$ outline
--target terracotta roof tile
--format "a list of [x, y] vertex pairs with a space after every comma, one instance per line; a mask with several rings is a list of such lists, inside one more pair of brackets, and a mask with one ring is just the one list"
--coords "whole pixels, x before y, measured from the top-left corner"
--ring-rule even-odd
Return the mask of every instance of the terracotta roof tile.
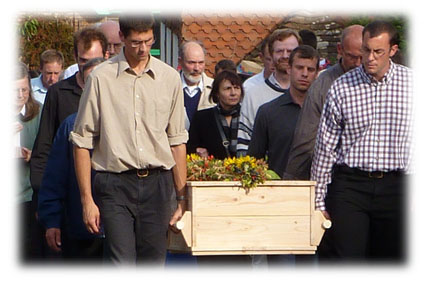
[[216, 27], [209, 22], [205, 22], [207, 23], [203, 25], [202, 24], [201, 29], [208, 34], [212, 32], [213, 28], [214, 30], [215, 28]]
[[206, 63], [206, 71], [209, 75], [213, 74], [215, 64], [222, 59], [232, 59], [236, 64], [240, 62], [244, 56], [251, 52], [275, 27], [284, 18], [270, 15], [228, 13], [226, 14], [196, 15], [186, 14], [182, 14], [182, 37], [185, 39], [201, 40], [205, 46], [207, 54]]
[[191, 34], [197, 34], [201, 29], [201, 28], [198, 24], [194, 23], [192, 24], [188, 26], [187, 25], [186, 31]]

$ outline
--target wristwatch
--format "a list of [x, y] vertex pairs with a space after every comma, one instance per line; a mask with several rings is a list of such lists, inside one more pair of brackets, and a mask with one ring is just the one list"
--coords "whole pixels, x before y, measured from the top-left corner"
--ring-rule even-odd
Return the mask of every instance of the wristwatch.
[[182, 201], [186, 200], [186, 197], [182, 195], [183, 196], [176, 196], [176, 200], [178, 201]]

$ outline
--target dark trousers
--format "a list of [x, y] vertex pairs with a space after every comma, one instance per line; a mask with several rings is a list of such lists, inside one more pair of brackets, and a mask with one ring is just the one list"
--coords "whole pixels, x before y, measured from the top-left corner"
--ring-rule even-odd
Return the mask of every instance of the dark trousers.
[[100, 212], [106, 239], [106, 247], [112, 263], [119, 264], [133, 264], [141, 262], [160, 264], [164, 265], [166, 255], [168, 223], [171, 217], [170, 200], [174, 185], [171, 171], [154, 170], [149, 172], [149, 175], [139, 178], [135, 170], [120, 174], [103, 172], [97, 172], [94, 184], [95, 196]]
[[80, 239], [71, 238], [68, 236], [62, 236], [62, 256], [65, 262], [73, 262], [80, 263], [85, 262], [99, 263], [103, 261], [104, 238]]
[[19, 231], [20, 239], [20, 257], [22, 261], [26, 263], [34, 259], [33, 249], [32, 245], [33, 241], [33, 230], [36, 223], [35, 214], [33, 210], [31, 201], [20, 204], [20, 227]]
[[372, 174], [345, 166], [337, 166], [333, 172], [332, 182], [328, 187], [326, 199], [326, 208], [331, 218], [332, 224], [331, 229], [327, 230], [319, 247], [319, 254], [320, 262], [338, 259], [342, 261], [385, 261], [402, 262], [405, 257], [405, 250], [404, 246], [405, 238], [405, 210], [406, 176], [398, 172], [384, 173], [382, 178], [380, 173]]
[[21, 244], [20, 249], [21, 262], [26, 263], [45, 263], [46, 261], [53, 262], [57, 262], [61, 260], [60, 254], [50, 250], [45, 239], [45, 229], [36, 217], [36, 207], [32, 201], [31, 201], [20, 204], [20, 229], [19, 231]]

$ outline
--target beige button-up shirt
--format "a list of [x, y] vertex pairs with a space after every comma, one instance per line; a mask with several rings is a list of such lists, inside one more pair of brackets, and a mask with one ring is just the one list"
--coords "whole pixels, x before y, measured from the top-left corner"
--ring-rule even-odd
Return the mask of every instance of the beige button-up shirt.
[[170, 170], [175, 164], [171, 151], [170, 146], [186, 143], [188, 136], [184, 120], [185, 115], [183, 94], [181, 80], [178, 72], [161, 61], [151, 56], [144, 72], [138, 75], [129, 66], [122, 51], [119, 55], [98, 66], [90, 75], [81, 98], [74, 128], [70, 135], [70, 139], [76, 145], [83, 148], [93, 149], [92, 158], [92, 168], [98, 171], [120, 172], [132, 169], [162, 167]]

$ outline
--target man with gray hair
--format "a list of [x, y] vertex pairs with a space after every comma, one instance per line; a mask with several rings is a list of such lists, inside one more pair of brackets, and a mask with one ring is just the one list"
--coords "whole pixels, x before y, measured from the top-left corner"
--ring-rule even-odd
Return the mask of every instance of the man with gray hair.
[[188, 131], [191, 120], [196, 111], [216, 106], [213, 102], [209, 101], [209, 97], [213, 80], [204, 73], [205, 65], [205, 50], [201, 43], [196, 41], [187, 41], [182, 44], [179, 51], [179, 63], [182, 69], [181, 73], [184, 95], [184, 103], [186, 111], [185, 127]]

